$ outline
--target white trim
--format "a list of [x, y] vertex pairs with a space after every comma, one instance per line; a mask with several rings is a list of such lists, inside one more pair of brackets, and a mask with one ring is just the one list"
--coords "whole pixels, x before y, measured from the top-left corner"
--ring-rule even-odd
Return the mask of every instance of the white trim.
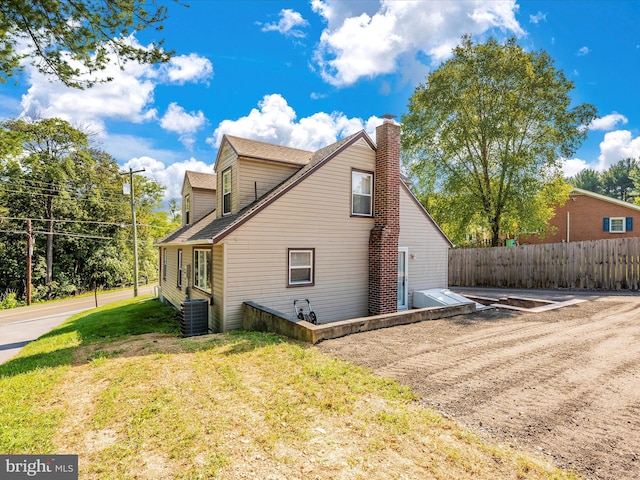
[[[609, 233], [625, 233], [626, 231], [626, 217], [609, 217]], [[613, 221], [615, 220], [620, 221], [622, 222], [621, 229], [618, 229], [614, 230], [613, 227]]]
[[[193, 286], [205, 292], [210, 293], [212, 292], [212, 280], [211, 269], [213, 260], [212, 249], [193, 248]], [[201, 266], [198, 256], [199, 253], [204, 253], [204, 267], [203, 271], [205, 276], [204, 280], [206, 284], [203, 286], [198, 284], [199, 276], [199, 272], [197, 271]], [[208, 276], [209, 284], [207, 288], [206, 282]], [[207, 253], [209, 258], [207, 260]]]
[[[294, 248], [288, 250], [288, 286], [313, 285], [314, 283], [314, 249], [292, 249]], [[309, 255], [309, 263], [302, 265], [292, 265], [292, 254], [296, 253], [304, 253]], [[300, 280], [296, 281], [292, 280], [292, 270], [295, 269], [304, 270], [308, 269], [309, 273], [309, 280]]]
[[[352, 170], [351, 175], [352, 175], [351, 182], [351, 215], [356, 216], [361, 216], [370, 217], [374, 215], [373, 208], [374, 180], [374, 175], [370, 172], [366, 172], [358, 170]], [[369, 177], [369, 186], [370, 190], [369, 193], [357, 192], [353, 190], [356, 185], [354, 182], [354, 177], [356, 174], [365, 178]], [[369, 213], [362, 213], [354, 211], [354, 198], [356, 195], [360, 197], [369, 198]]]
[[575, 193], [580, 194], [608, 202], [617, 205], [629, 208], [633, 210], [640, 211], [640, 205], [638, 205], [604, 195], [585, 190], [578, 188], [573, 188], [569, 195]]

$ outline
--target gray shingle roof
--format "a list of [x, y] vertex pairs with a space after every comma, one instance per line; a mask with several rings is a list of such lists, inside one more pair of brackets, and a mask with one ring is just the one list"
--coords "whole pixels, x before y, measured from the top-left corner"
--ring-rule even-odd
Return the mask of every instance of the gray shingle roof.
[[216, 173], [209, 173], [190, 171], [186, 171], [185, 175], [189, 182], [192, 188], [212, 190], [216, 190]]
[[276, 145], [254, 140], [237, 137], [229, 135], [225, 135], [226, 139], [238, 156], [266, 160], [304, 165], [308, 163], [314, 152], [304, 150]]

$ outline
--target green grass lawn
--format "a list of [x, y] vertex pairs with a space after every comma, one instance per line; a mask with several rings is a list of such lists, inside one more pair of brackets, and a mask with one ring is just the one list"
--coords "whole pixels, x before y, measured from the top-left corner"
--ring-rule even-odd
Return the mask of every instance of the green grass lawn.
[[249, 478], [299, 479], [474, 478], [578, 478], [549, 464], [544, 460], [488, 443], [420, 404], [411, 390], [391, 380], [373, 375], [370, 371], [319, 353], [315, 348], [274, 335], [246, 332], [179, 338], [174, 312], [155, 300], [138, 298], [110, 305], [74, 316], [55, 330], [26, 346], [19, 356], [0, 366], [0, 453], [79, 454], [80, 478], [100, 479]]

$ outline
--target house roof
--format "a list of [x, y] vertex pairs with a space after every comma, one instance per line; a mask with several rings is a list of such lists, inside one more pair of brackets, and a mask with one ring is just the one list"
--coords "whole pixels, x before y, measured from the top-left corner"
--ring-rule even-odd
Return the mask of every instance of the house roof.
[[192, 188], [212, 190], [216, 190], [216, 173], [210, 173], [191, 171], [185, 171], [185, 181], [188, 180]]
[[265, 142], [237, 137], [229, 135], [224, 135], [221, 145], [226, 141], [236, 153], [240, 157], [279, 162], [300, 165], [306, 165], [315, 153], [305, 150], [271, 144]]
[[586, 190], [574, 187], [570, 193], [571, 194], [578, 194], [587, 196], [604, 201], [620, 206], [631, 209], [636, 211], [640, 211], [640, 205], [638, 205], [625, 201], [614, 198]]
[[[260, 211], [272, 203], [346, 148], [360, 141], [366, 142], [374, 151], [376, 147], [366, 131], [362, 130], [335, 143], [321, 149], [314, 153], [308, 152], [311, 156], [306, 165], [261, 197], [234, 214], [216, 218], [215, 210], [194, 224], [183, 227], [157, 243], [156, 245], [196, 244], [215, 244], [239, 227]], [[401, 182], [401, 186], [405, 188], [415, 202], [423, 212], [428, 220], [435, 226], [446, 242], [452, 245], [450, 240], [420, 203], [415, 197], [405, 182]], [[265, 145], [261, 142], [248, 141]]]
[[[216, 218], [214, 211], [193, 224], [184, 226], [158, 242], [155, 245], [170, 245], [175, 244], [216, 243], [240, 226], [250, 218], [289, 190], [321, 165], [332, 158], [343, 149], [362, 138], [374, 149], [374, 144], [364, 130], [363, 130], [321, 149], [316, 152], [307, 152], [310, 156], [306, 165], [257, 200], [248, 205], [238, 212], [234, 214]], [[262, 142], [248, 141], [248, 142], [271, 146]]]

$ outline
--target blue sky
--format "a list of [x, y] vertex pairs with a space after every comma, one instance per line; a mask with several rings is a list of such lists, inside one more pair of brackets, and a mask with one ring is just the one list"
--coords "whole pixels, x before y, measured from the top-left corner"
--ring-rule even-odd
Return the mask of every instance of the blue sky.
[[[70, 89], [26, 66], [18, 81], [0, 85], [0, 119], [13, 118], [27, 114], [43, 117], [58, 116], [94, 133], [93, 139], [124, 167], [145, 168], [148, 175], [167, 187], [166, 198], [179, 197], [184, 170], [211, 171], [221, 136], [227, 133], [310, 150], [322, 147], [364, 127], [371, 135], [385, 112], [401, 117], [416, 86], [448, 56], [463, 34], [469, 33], [479, 42], [491, 35], [501, 39], [514, 34], [525, 50], [545, 50], [576, 86], [571, 95], [575, 103], [593, 103], [600, 118], [589, 126], [588, 140], [565, 164], [565, 171], [571, 175], [583, 168], [603, 169], [625, 157], [640, 158], [640, 28], [640, 1], [488, 1], [319, 0], [303, 1], [186, 0], [190, 7], [167, 1], [169, 16], [162, 33], [166, 47], [177, 52], [170, 64], [154, 67], [129, 63], [123, 72], [114, 64], [108, 73], [115, 81], [82, 91]], [[145, 46], [158, 39], [158, 31], [141, 32], [130, 40]]]

